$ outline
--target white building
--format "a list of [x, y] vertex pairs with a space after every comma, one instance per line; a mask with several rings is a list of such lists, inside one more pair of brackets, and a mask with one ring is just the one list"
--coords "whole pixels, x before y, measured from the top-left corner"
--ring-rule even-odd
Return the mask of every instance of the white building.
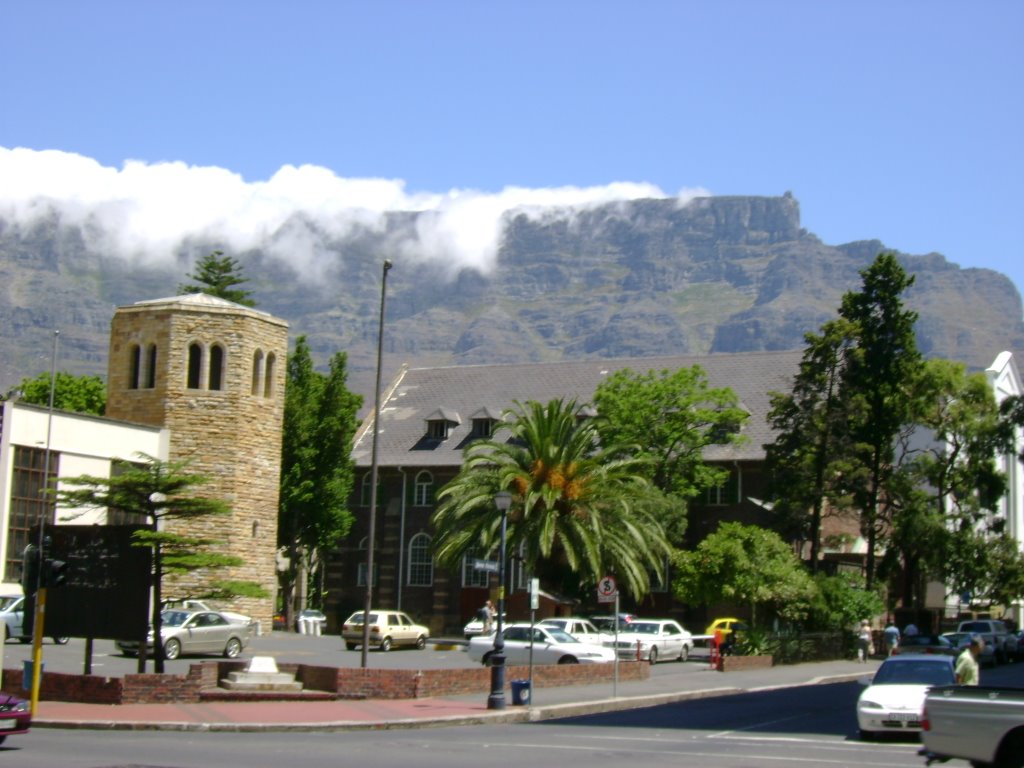
[[167, 429], [135, 424], [82, 414], [58, 411], [14, 401], [5, 401], [0, 412], [0, 561], [3, 565], [0, 587], [7, 594], [19, 593], [23, 550], [28, 542], [28, 532], [43, 517], [50, 524], [72, 523], [79, 525], [114, 523], [118, 520], [108, 520], [108, 510], [93, 510], [73, 517], [48, 503], [43, 493], [47, 469], [51, 480], [88, 474], [103, 477], [109, 477], [117, 461], [137, 461], [140, 453], [162, 460], [168, 460], [169, 433]]

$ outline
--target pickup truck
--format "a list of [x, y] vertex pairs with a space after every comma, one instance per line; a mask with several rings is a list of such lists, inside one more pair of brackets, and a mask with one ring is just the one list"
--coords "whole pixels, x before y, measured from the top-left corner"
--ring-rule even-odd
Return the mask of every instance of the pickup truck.
[[999, 620], [985, 619], [975, 619], [961, 622], [957, 631], [961, 633], [978, 634], [985, 640], [986, 645], [993, 649], [996, 663], [1006, 664], [1016, 653], [1017, 639], [1009, 630], [1005, 622]]
[[967, 760], [975, 767], [990, 766], [994, 768], [1024, 768], [1024, 688], [969, 686], [942, 686], [930, 689], [926, 696], [922, 721], [922, 737], [923, 747], [920, 754], [926, 757], [926, 764], [930, 765], [936, 761], [944, 762], [952, 758]]

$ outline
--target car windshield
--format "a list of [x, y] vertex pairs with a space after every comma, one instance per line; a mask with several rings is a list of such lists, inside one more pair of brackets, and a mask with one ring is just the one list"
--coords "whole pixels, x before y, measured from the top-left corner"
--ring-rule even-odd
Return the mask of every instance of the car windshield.
[[9, 596], [5, 597], [0, 597], [0, 611], [4, 611], [8, 610], [16, 603], [21, 600], [21, 596]]
[[183, 611], [166, 610], [161, 613], [161, 621], [164, 626], [182, 626], [191, 614], [189, 612]]
[[935, 663], [922, 660], [912, 661], [888, 661], [882, 664], [872, 681], [872, 685], [950, 685], [955, 683], [952, 664], [948, 663]]
[[940, 646], [947, 647], [950, 645], [949, 640], [943, 637], [927, 635], [918, 635], [904, 638], [903, 647], [916, 646]]
[[578, 643], [579, 641], [574, 637], [562, 629], [554, 626], [545, 625], [545, 629], [550, 637], [555, 641], [561, 643]]
[[635, 621], [620, 627], [620, 633], [658, 634], [659, 630], [659, 624], [650, 622], [639, 622]]
[[[345, 622], [347, 624], [363, 624], [364, 612], [360, 611], [352, 614]], [[369, 615], [369, 622], [372, 624], [378, 623], [379, 619], [376, 613], [371, 612]]]

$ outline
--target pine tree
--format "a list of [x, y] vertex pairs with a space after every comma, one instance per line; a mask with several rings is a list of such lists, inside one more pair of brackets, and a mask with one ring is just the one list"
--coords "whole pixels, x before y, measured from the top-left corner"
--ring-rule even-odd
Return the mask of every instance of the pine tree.
[[224, 255], [222, 251], [216, 250], [196, 262], [195, 273], [190, 273], [185, 276], [198, 282], [198, 285], [180, 284], [178, 288], [179, 294], [202, 293], [218, 297], [244, 306], [255, 307], [257, 303], [251, 298], [252, 292], [235, 288], [236, 286], [249, 281], [242, 274], [241, 265], [232, 257]]

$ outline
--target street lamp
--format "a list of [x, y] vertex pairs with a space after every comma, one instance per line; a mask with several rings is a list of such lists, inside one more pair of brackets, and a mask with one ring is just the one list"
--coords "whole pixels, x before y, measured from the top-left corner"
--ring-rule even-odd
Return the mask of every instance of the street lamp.
[[503, 619], [505, 611], [505, 571], [507, 515], [512, 499], [511, 494], [506, 491], [499, 491], [494, 498], [495, 505], [501, 516], [498, 574], [499, 586], [496, 629], [492, 652], [490, 656], [491, 670], [491, 690], [487, 703], [487, 709], [506, 709], [505, 691], [505, 664], [503, 632]]
[[385, 312], [387, 274], [393, 263], [386, 258], [383, 262], [378, 334], [376, 376], [373, 417], [370, 503], [368, 533], [368, 549], [366, 569], [366, 586], [363, 617], [361, 659], [361, 668], [365, 669], [368, 665], [369, 621], [373, 598], [375, 527], [377, 500], [378, 466], [378, 443], [380, 412], [381, 368]]

